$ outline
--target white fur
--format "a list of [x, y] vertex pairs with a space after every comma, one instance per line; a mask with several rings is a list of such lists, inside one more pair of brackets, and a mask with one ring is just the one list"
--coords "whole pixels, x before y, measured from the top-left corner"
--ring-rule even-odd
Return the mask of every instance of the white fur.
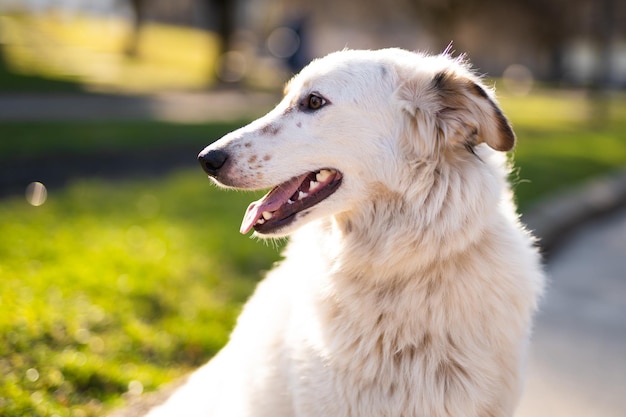
[[[227, 151], [230, 158], [217, 179], [225, 186], [247, 189], [269, 188], [303, 173], [327, 167], [341, 171], [344, 181], [338, 190], [275, 235], [292, 235], [282, 262], [266, 276], [244, 308], [228, 344], [163, 405], [153, 410], [150, 416], [288, 417], [343, 416], [428, 417], [460, 416], [495, 417], [512, 416], [522, 388], [524, 361], [533, 316], [544, 281], [539, 259], [530, 236], [519, 223], [507, 181], [508, 167], [504, 152], [512, 146], [493, 96], [460, 60], [445, 55], [430, 56], [394, 49], [375, 51], [342, 51], [313, 62], [291, 81], [282, 102], [266, 116], [222, 138], [208, 148]], [[307, 112], [297, 106], [311, 91], [324, 97], [329, 103], [319, 111]]]

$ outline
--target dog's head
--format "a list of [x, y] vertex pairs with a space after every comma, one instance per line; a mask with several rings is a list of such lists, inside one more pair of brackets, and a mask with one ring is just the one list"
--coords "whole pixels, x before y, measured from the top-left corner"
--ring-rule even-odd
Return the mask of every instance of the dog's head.
[[428, 56], [397, 49], [377, 51], [341, 51], [313, 62], [287, 84], [283, 100], [267, 115], [231, 133], [204, 149], [199, 156], [202, 167], [217, 183], [227, 187], [253, 190], [271, 188], [269, 193], [249, 206], [241, 227], [242, 234], [254, 229], [258, 235], [273, 236], [286, 235], [305, 222], [327, 216], [356, 210], [368, 204], [372, 189], [382, 186], [402, 193], [400, 172], [411, 161], [436, 159], [443, 153], [461, 153], [469, 155], [475, 146], [484, 143], [495, 150], [508, 151], [513, 147], [515, 139], [510, 125], [497, 106], [491, 93], [461, 62], [446, 55]]

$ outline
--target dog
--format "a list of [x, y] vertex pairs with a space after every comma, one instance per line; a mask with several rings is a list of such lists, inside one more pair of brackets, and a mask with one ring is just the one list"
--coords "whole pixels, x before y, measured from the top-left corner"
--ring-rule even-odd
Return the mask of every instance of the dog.
[[282, 262], [267, 274], [243, 309], [229, 342], [211, 361], [192, 374], [188, 381], [149, 416], [290, 417], [461, 417], [511, 417], [522, 392], [525, 359], [532, 323], [544, 283], [541, 261], [533, 238], [519, 220], [508, 179], [511, 164], [506, 153], [514, 148], [516, 138], [493, 93], [470, 68], [463, 57], [425, 54], [398, 49], [371, 51], [343, 50], [314, 61], [288, 83], [282, 100], [270, 113], [205, 148], [198, 157], [203, 169], [219, 186], [246, 190], [271, 189], [263, 198], [249, 205], [239, 232], [265, 238], [290, 237]]

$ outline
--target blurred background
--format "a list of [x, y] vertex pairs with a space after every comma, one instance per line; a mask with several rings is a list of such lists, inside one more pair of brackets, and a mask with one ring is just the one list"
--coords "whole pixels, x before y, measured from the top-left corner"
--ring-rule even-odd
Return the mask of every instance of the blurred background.
[[[619, 89], [626, 84], [625, 5], [617, 0], [552, 0], [548, 1], [514, 0], [503, 2], [492, 0], [440, 0], [341, 1], [321, 0], [314, 3], [295, 0], [182, 0], [175, 2], [164, 0], [2, 0], [2, 41], [5, 70], [21, 75], [38, 76], [78, 83], [87, 91], [114, 92], [145, 92], [204, 88], [221, 83], [238, 83], [242, 86], [260, 89], [274, 89], [311, 59], [345, 47], [374, 49], [391, 46], [439, 52], [453, 41], [453, 49], [468, 54], [479, 69], [493, 77], [507, 73], [511, 78], [536, 79], [561, 85]], [[20, 85], [3, 80], [5, 89], [16, 89]]]
[[156, 390], [205, 362], [224, 344], [240, 309], [261, 276], [278, 258], [283, 243], [263, 244], [236, 233], [245, 208], [257, 195], [220, 191], [210, 185], [195, 161], [197, 153], [212, 141], [268, 111], [280, 99], [283, 84], [312, 59], [343, 48], [373, 49], [392, 46], [438, 53], [451, 44], [455, 55], [466, 54], [478, 72], [487, 76], [519, 137], [512, 180], [522, 213], [535, 220], [539, 206], [562, 217], [577, 201], [561, 198], [597, 177], [601, 196], [584, 204], [605, 210], [587, 210], [547, 239], [548, 220], [535, 229], [543, 240], [551, 282], [539, 317], [529, 367], [529, 382], [518, 416], [623, 416], [626, 409], [626, 175], [626, 2], [614, 0], [319, 0], [315, 2], [273, 0], [0, 0], [0, 416], [102, 416]]

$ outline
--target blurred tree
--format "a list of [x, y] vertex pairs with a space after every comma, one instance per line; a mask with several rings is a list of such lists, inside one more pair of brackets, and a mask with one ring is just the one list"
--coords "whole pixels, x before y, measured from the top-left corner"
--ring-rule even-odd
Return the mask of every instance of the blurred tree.
[[429, 26], [432, 31], [441, 36], [450, 36], [450, 30], [456, 28], [463, 23], [477, 19], [490, 21], [487, 27], [505, 37], [512, 35], [532, 44], [536, 50], [543, 52], [548, 57], [548, 69], [547, 78], [551, 81], [561, 81], [566, 73], [564, 58], [568, 43], [577, 38], [590, 37], [600, 52], [600, 62], [599, 81], [603, 86], [611, 83], [611, 48], [620, 29], [618, 23], [624, 12], [624, 6], [619, 7], [617, 0], [509, 0], [505, 2], [498, 0], [398, 0], [411, 5], [417, 18]]
[[207, 6], [205, 9], [209, 15], [207, 20], [211, 21], [214, 13], [215, 15], [217, 26], [216, 30], [220, 40], [220, 56], [226, 53], [232, 48], [232, 40], [236, 27], [236, 21], [237, 1], [233, 0], [204, 0]]
[[[412, 19], [417, 26], [422, 25], [442, 43], [436, 46], [442, 49], [451, 41], [462, 50], [470, 50], [481, 42], [496, 53], [506, 48], [513, 49], [522, 44], [521, 50], [533, 55], [528, 59], [541, 69], [535, 68], [548, 80], [557, 82], [564, 79], [568, 69], [566, 60], [568, 51], [574, 41], [591, 41], [598, 56], [598, 76], [604, 85], [610, 81], [615, 40], [620, 36], [626, 36], [625, 25], [619, 23], [626, 21], [626, 2], [622, 0], [403, 0], [390, 0], [383, 2], [376, 0], [348, 0], [344, 2], [329, 0], [318, 0], [315, 4], [316, 11], [327, 14], [332, 9], [334, 16], [346, 16], [341, 20], [357, 19], [362, 24], [386, 22], [390, 25], [396, 24], [399, 19]], [[293, 0], [304, 4], [305, 0]]]
[[[231, 48], [232, 38], [236, 28], [236, 14], [238, 2], [234, 0], [191, 0], [179, 5], [168, 4], [163, 0], [126, 0], [132, 12], [132, 33], [126, 48], [126, 54], [133, 56], [138, 54], [139, 35], [141, 27], [150, 15], [151, 19], [159, 19], [186, 24], [191, 24], [195, 19], [187, 14], [191, 11], [187, 3], [202, 2], [205, 7], [200, 8], [205, 12], [204, 21], [213, 23], [208, 25], [210, 29], [214, 29], [220, 40], [220, 54], [226, 53]], [[178, 15], [182, 12], [187, 15], [187, 19]]]
[[619, 22], [620, 17], [618, 3], [614, 0], [602, 0], [597, 2], [599, 11], [598, 16], [595, 20], [594, 25], [595, 41], [600, 47], [600, 60], [599, 65], [600, 69], [594, 81], [596, 87], [604, 89], [610, 89], [616, 87], [617, 82], [614, 78], [613, 69], [613, 57], [612, 50], [615, 42], [619, 34]]
[[138, 49], [141, 26], [144, 22], [145, 18], [146, 4], [146, 0], [129, 0], [129, 4], [132, 12], [132, 30], [125, 51], [128, 56], [134, 57], [138, 55], [139, 51]]
[[216, 72], [221, 86], [236, 86], [241, 77], [240, 70], [241, 63], [236, 59], [241, 56], [228, 53], [233, 49], [233, 38], [237, 28], [236, 21], [238, 2], [234, 0], [202, 0], [205, 5], [206, 21], [209, 22], [209, 26], [213, 26], [219, 38], [219, 45], [217, 67], [211, 69], [211, 72]]
[[537, 49], [545, 51], [549, 59], [548, 79], [555, 80], [561, 79], [564, 72], [563, 61], [565, 45], [580, 27], [581, 12], [586, 9], [594, 0], [509, 0], [505, 2], [497, 0], [401, 0], [409, 3], [419, 19], [425, 23], [436, 34], [450, 36], [450, 30], [456, 28], [462, 23], [475, 20], [488, 20], [491, 28], [505, 36], [517, 31], [522, 39], [535, 45]]

